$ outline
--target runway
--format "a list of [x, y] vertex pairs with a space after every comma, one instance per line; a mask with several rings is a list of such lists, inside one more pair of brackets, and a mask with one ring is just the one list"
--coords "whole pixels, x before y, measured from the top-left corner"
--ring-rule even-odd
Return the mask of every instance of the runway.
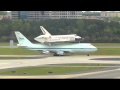
[[[94, 78], [120, 78], [120, 56], [114, 56], [98, 55], [99, 56], [93, 55], [88, 56], [84, 55], [80, 55], [64, 56], [59, 56], [43, 55], [38, 55], [40, 56], [36, 55], [28, 55], [25, 57], [33, 57], [30, 59], [25, 59], [9, 60], [0, 60], [0, 70], [4, 70], [5, 69], [21, 67], [34, 66], [39, 66], [37, 65], [42, 66], [52, 64], [63, 64], [70, 63], [68, 64], [73, 63], [89, 63], [106, 64], [115, 64], [113, 65], [117, 64], [119, 66], [113, 67], [108, 67], [108, 69], [106, 70], [101, 71], [101, 69], [99, 72], [99, 70], [91, 72], [79, 73], [75, 74], [63, 75], [44, 75], [28, 76], [18, 76], [20, 75], [16, 76], [4, 75], [5, 76], [0, 75], [0, 78], [41, 78], [39, 79], [43, 78], [48, 79], [46, 78], [54, 79], [58, 78], [62, 79], [75, 78], [91, 78], [89, 77]], [[0, 55], [0, 57], [2, 57], [5, 55]], [[6, 56], [7, 58], [7, 55]]]

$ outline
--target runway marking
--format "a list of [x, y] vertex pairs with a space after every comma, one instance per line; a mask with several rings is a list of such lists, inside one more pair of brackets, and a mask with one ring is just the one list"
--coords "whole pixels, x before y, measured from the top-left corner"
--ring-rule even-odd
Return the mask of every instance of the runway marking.
[[30, 79], [28, 78], [35, 79], [62, 79], [67, 78], [67, 76], [61, 75], [53, 75], [43, 76], [45, 75], [41, 76], [36, 75], [32, 76], [21, 76], [13, 75], [15, 76], [9, 75], [5, 75], [7, 76], [3, 75], [5, 76], [0, 75], [0, 80], [1, 78], [4, 79], [11, 78], [15, 78], [19, 79], [17, 78], [21, 79], [24, 78], [22, 79], [26, 78]]
[[51, 66], [45, 65], [43, 66], [54, 67], [120, 67], [120, 66]]
[[[91, 63], [95, 64], [93, 63], [107, 64], [105, 63], [110, 64], [120, 64], [120, 61], [113, 61], [115, 60], [111, 61], [91, 60], [89, 59], [94, 58], [101, 58], [101, 56], [104, 58], [109, 57], [109, 58], [112, 57], [110, 58], [116, 57], [114, 58], [120, 57], [120, 56], [110, 56], [99, 55], [97, 56], [88, 56], [90, 57], [84, 56], [74, 56], [74, 58], [73, 56], [59, 57], [51, 57], [40, 60], [41, 59], [30, 59], [32, 60], [27, 59], [11, 60], [4, 61], [2, 60], [1, 59], [0, 64], [1, 64], [0, 69], [11, 68], [21, 67], [28, 66], [46, 65], [51, 64], [64, 64], [68, 63], [66, 64], [75, 63]], [[0, 75], [0, 78], [42, 78], [45, 79], [43, 78], [47, 79], [46, 78], [50, 79], [48, 78], [53, 79], [51, 78], [56, 79], [54, 78], [58, 79], [56, 78], [64, 79], [77, 77], [87, 75], [93, 74], [97, 74], [101, 73], [114, 71], [119, 70], [120, 70], [120, 68], [117, 69], [104, 71], [100, 71], [85, 73], [78, 74], [60, 75], [33, 75], [29, 76], [25, 75], [26, 76], [19, 75], [21, 76], [17, 75]], [[120, 67], [120, 66], [98, 66], [101, 67]], [[116, 78], [120, 78], [120, 77], [116, 77]], [[31, 57], [33, 56], [31, 55], [30, 55]], [[87, 66], [90, 67], [92, 66]], [[21, 56], [23, 56], [22, 54]], [[72, 59], [71, 57], [72, 57], [73, 57]], [[85, 67], [84, 65], [83, 67]], [[95, 65], [94, 67], [96, 67]], [[36, 56], [37, 58], [37, 55]]]
[[68, 78], [72, 78], [82, 76], [95, 74], [101, 73], [114, 71], [119, 70], [120, 70], [120, 68], [118, 69], [111, 70], [103, 71], [93, 72], [80, 74], [77, 74], [73, 76], [68, 77]]
[[[34, 78], [32, 79], [36, 78], [47, 79], [58, 79], [56, 78], [63, 79], [67, 78], [66, 79], [68, 78], [72, 78], [86, 75], [96, 74], [100, 73], [109, 72], [117, 70], [120, 70], [120, 69], [115, 69], [113, 70], [101, 71], [97, 72], [93, 72], [80, 74], [76, 74], [66, 75], [35, 75], [27, 76], [23, 76], [15, 75], [17, 76], [13, 75], [15, 76], [9, 75], [3, 75], [5, 76], [1, 75], [0, 74], [0, 78]], [[120, 77], [116, 77], [116, 78], [120, 78]]]

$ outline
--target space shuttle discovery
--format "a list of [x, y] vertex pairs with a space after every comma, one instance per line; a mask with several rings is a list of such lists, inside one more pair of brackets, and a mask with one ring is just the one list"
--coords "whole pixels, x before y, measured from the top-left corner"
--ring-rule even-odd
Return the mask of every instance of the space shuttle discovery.
[[80, 38], [82, 37], [78, 36], [75, 34], [61, 35], [52, 35], [42, 26], [40, 26], [40, 28], [42, 31], [43, 35], [40, 35], [33, 39], [41, 43], [46, 43], [59, 42], [68, 42], [66, 41], [72, 42], [78, 40], [82, 39]]

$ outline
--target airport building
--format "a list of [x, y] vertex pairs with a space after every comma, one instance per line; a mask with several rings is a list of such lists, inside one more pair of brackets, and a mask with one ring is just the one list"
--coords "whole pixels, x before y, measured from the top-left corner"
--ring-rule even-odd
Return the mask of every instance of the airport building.
[[37, 21], [49, 19], [96, 19], [103, 20], [107, 18], [118, 17], [120, 17], [120, 12], [110, 11], [111, 12], [105, 11], [98, 12], [94, 11], [95, 12], [87, 11], [84, 12], [80, 11], [11, 11], [11, 17], [13, 20], [16, 19], [20, 19], [28, 21]]
[[109, 12], [105, 11], [101, 11], [100, 16], [103, 17], [120, 17], [120, 12], [115, 12], [113, 11]]
[[11, 12], [7, 12], [6, 14], [0, 14], [0, 20], [5, 19], [11, 19]]
[[44, 19], [49, 19], [49, 11], [12, 11], [11, 13], [13, 21], [15, 19], [19, 19], [31, 21], [38, 21]]
[[82, 19], [100, 19], [100, 12], [97, 12], [93, 11], [95, 12], [87, 11], [83, 13], [82, 14]]
[[50, 14], [50, 18], [53, 19], [82, 19], [82, 11], [51, 11]]
[[31, 21], [37, 21], [49, 19], [82, 19], [82, 11], [13, 11], [11, 12], [12, 18], [13, 19], [21, 19]]

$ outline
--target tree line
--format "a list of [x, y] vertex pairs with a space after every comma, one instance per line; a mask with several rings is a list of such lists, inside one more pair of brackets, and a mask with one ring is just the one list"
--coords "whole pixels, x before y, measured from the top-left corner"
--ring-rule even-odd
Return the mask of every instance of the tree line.
[[15, 36], [14, 31], [19, 31], [25, 35], [29, 40], [33, 42], [36, 41], [33, 39], [37, 36], [42, 34], [42, 31], [40, 30], [40, 26], [44, 26], [52, 35], [57, 35], [72, 34], [76, 34], [84, 38], [84, 41], [82, 42], [89, 42], [93, 43], [98, 42], [102, 43], [103, 42], [120, 42], [120, 23], [115, 21], [108, 22], [106, 21], [101, 20], [83, 19], [66, 19], [48, 20], [34, 21], [25, 21], [17, 19], [15, 20], [4, 19], [0, 20], [0, 42], [7, 42], [12, 39], [15, 41], [17, 41]]
[[0, 15], [7, 15], [7, 12], [5, 11], [0, 11]]

